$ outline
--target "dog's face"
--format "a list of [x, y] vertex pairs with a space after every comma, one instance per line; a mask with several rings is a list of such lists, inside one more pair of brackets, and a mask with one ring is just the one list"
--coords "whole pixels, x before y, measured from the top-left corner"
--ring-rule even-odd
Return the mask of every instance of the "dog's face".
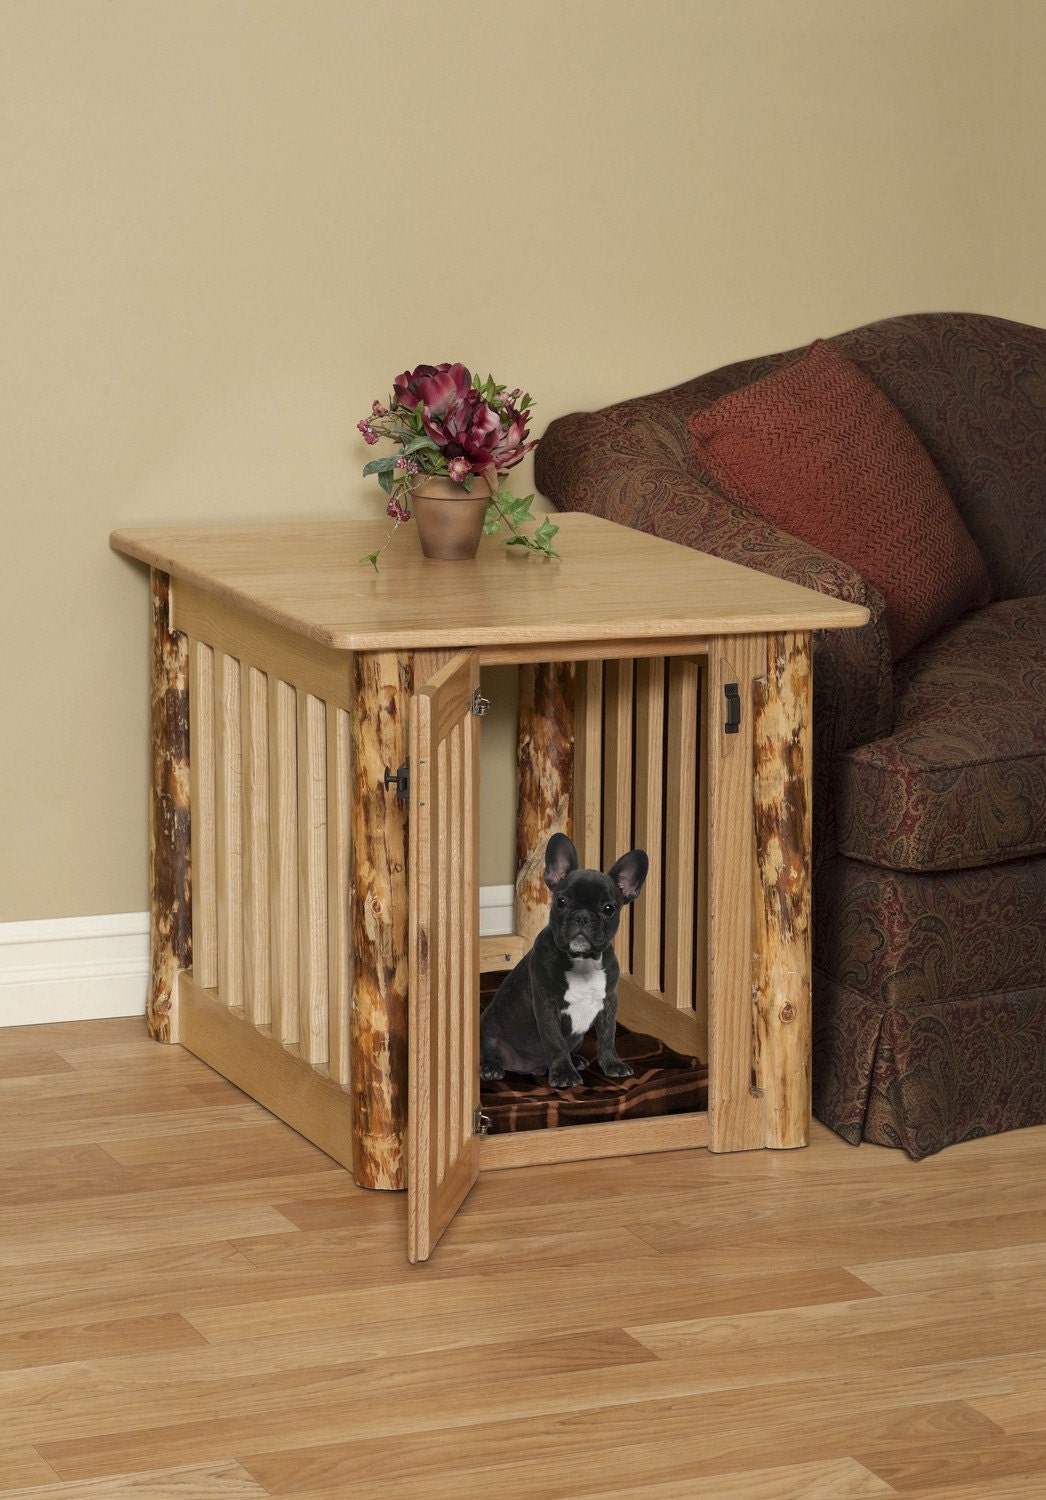
[[547, 845], [544, 879], [552, 893], [549, 926], [558, 950], [572, 958], [595, 958], [610, 945], [619, 927], [621, 909], [638, 897], [648, 872], [648, 858], [643, 850], [634, 850], [623, 856], [604, 874], [596, 870], [579, 869], [576, 848], [564, 834], [554, 834]]

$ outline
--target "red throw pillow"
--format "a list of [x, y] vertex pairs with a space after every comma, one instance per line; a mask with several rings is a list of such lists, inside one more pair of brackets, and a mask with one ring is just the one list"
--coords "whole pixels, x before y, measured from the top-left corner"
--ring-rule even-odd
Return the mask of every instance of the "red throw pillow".
[[728, 496], [788, 532], [851, 566], [883, 595], [894, 661], [991, 594], [984, 561], [959, 515], [934, 464], [909, 424], [877, 386], [828, 342], [818, 340], [793, 362], [691, 415], [689, 424], [699, 459]]

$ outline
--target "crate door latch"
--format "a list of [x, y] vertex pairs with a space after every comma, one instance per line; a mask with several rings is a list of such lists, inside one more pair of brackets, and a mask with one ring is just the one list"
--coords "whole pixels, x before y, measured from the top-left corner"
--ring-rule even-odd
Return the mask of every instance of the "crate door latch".
[[741, 718], [741, 703], [738, 684], [735, 682], [724, 685], [724, 693], [726, 700], [726, 719], [723, 726], [725, 734], [736, 734], [740, 732]]
[[384, 774], [384, 785], [387, 791], [390, 787], [395, 787], [396, 793], [401, 800], [409, 802], [410, 796], [410, 763], [408, 758], [393, 772], [386, 766]]

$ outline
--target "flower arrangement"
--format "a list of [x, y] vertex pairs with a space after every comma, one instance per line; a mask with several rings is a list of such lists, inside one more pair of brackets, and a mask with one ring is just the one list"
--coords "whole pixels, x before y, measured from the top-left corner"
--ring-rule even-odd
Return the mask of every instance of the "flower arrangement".
[[396, 377], [387, 406], [375, 400], [370, 416], [356, 424], [368, 445], [375, 445], [383, 438], [391, 439], [401, 451], [395, 456], [374, 459], [363, 468], [363, 476], [375, 475], [388, 498], [386, 510], [394, 524], [383, 547], [360, 558], [378, 568], [378, 558], [401, 524], [410, 519], [409, 503], [413, 490], [429, 476], [446, 476], [470, 491], [478, 474], [488, 477], [493, 491], [484, 522], [485, 534], [496, 534], [504, 523], [510, 533], [506, 543], [554, 557], [551, 541], [559, 529], [546, 517], [530, 537], [521, 528], [534, 520], [529, 508], [534, 495], [519, 499], [502, 486], [501, 474], [519, 463], [536, 445], [537, 439], [527, 441], [531, 395], [496, 384], [490, 375], [483, 381], [458, 362], [435, 365], [423, 364]]

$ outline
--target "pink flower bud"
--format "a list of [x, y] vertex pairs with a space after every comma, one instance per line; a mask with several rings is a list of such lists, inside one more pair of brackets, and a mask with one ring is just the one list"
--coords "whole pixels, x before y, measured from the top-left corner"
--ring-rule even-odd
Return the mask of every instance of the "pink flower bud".
[[369, 426], [365, 419], [357, 423], [357, 427], [369, 445], [373, 445], [379, 443], [379, 437]]
[[378, 418], [388, 415], [387, 410], [378, 400], [374, 400], [372, 407], [372, 416]]
[[461, 483], [471, 471], [471, 465], [465, 457], [457, 457], [450, 460], [448, 464], [448, 473], [450, 478]]

